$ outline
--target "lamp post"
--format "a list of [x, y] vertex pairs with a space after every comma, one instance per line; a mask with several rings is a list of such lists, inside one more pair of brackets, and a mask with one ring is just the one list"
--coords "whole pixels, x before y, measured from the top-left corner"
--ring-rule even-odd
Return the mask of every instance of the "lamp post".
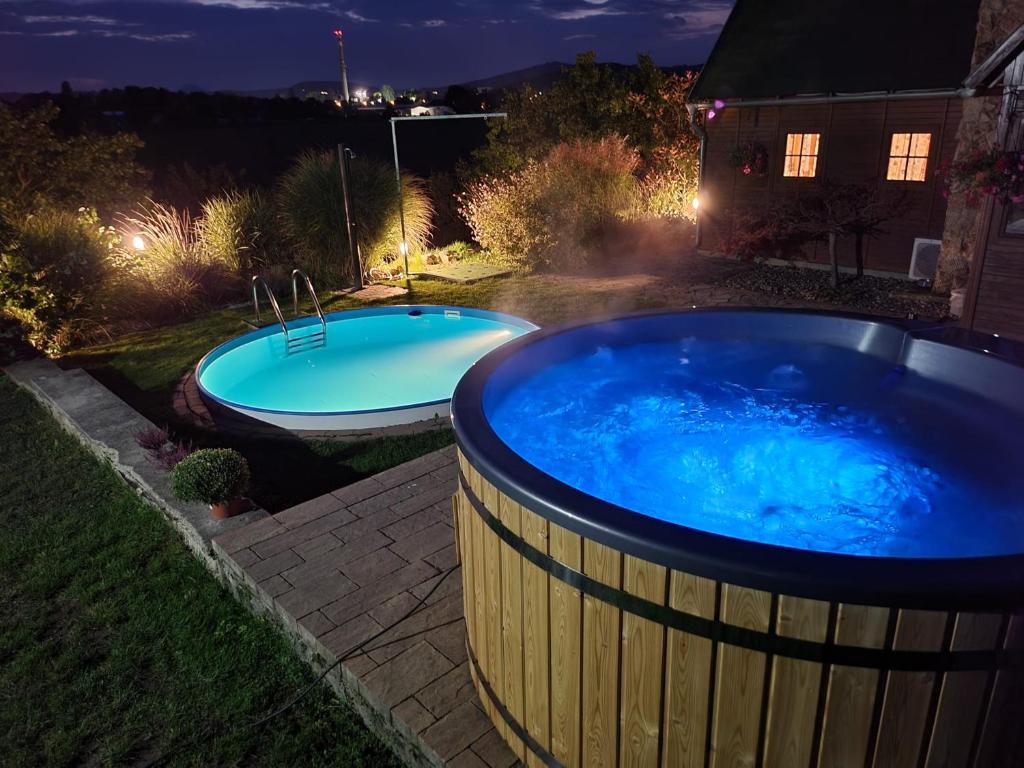
[[344, 208], [347, 236], [352, 266], [354, 291], [363, 289], [362, 279], [361, 262], [358, 241], [358, 236], [354, 219], [354, 204], [351, 198], [350, 183], [351, 169], [350, 160], [354, 153], [343, 145], [339, 143], [338, 147], [339, 165], [341, 176]]
[[507, 113], [483, 113], [481, 114], [405, 116], [390, 118], [394, 158], [395, 176], [399, 199], [400, 229], [401, 241], [399, 247], [400, 252], [404, 259], [406, 279], [410, 277], [408, 256], [409, 248], [407, 240], [404, 213], [404, 196], [400, 170], [396, 126], [398, 122], [411, 120], [416, 121], [470, 119], [507, 118]]

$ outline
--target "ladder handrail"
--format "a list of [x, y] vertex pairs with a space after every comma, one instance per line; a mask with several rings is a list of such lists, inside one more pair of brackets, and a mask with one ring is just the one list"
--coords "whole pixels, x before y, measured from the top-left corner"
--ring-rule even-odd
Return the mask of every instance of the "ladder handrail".
[[277, 301], [269, 285], [264, 278], [258, 275], [254, 275], [252, 279], [252, 292], [257, 325], [260, 323], [260, 317], [258, 293], [258, 286], [262, 285], [287, 340], [289, 335], [286, 323]]
[[297, 317], [299, 313], [298, 294], [297, 279], [301, 276], [312, 299], [316, 313], [320, 321], [322, 326], [326, 327], [326, 320], [319, 301], [310, 278], [300, 269], [295, 268], [292, 272], [293, 304], [294, 315]]

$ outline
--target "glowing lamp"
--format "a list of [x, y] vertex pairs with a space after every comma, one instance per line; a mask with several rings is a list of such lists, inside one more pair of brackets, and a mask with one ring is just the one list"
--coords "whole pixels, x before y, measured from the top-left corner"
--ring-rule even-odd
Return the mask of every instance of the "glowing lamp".
[[725, 106], [725, 102], [721, 100], [715, 100], [714, 105], [715, 109], [720, 110], [724, 108]]
[[131, 239], [132, 248], [138, 251], [143, 251], [145, 248], [145, 241], [143, 237], [139, 235], [134, 235]]
[[699, 196], [698, 197], [694, 197], [692, 201], [692, 206], [695, 210], [699, 210], [701, 203]]
[[408, 244], [404, 241], [400, 243], [400, 253], [403, 257], [408, 255], [409, 251]]
[[707, 118], [708, 120], [712, 120], [716, 118], [717, 113], [715, 109], [709, 109], [707, 113]]

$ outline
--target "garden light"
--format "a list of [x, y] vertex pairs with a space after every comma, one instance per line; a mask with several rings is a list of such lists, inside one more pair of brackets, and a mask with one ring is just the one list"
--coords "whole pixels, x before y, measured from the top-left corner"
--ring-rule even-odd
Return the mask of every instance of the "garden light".
[[694, 197], [692, 201], [692, 206], [695, 210], [699, 210], [701, 203], [699, 196], [698, 197]]
[[140, 235], [134, 235], [131, 239], [132, 248], [138, 251], [142, 251], [145, 250], [145, 242], [144, 238]]

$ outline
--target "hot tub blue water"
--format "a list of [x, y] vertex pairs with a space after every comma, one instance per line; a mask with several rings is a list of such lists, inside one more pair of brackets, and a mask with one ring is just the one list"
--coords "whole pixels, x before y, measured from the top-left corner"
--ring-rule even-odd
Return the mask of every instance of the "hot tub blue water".
[[[533, 324], [510, 315], [467, 308], [435, 306], [398, 306], [327, 314], [326, 343], [316, 343], [314, 335], [322, 329], [318, 318], [306, 317], [288, 324], [293, 351], [289, 351], [281, 326], [269, 326], [232, 340], [214, 349], [198, 366], [196, 379], [203, 394], [218, 404], [264, 422], [289, 429], [312, 430], [367, 429], [405, 424], [448, 414], [450, 398], [458, 380], [476, 360], [502, 344], [537, 328]], [[303, 337], [315, 340], [303, 344]]]
[[[799, 330], [800, 315], [790, 321], [794, 334], [759, 330], [756, 312], [731, 329], [713, 314], [669, 317], [659, 320], [634, 320], [605, 328], [584, 328], [532, 342], [494, 367], [483, 390], [483, 412], [491, 430], [509, 449], [541, 472], [598, 500], [691, 529], [749, 541], [819, 552], [898, 558], [962, 558], [1024, 553], [1024, 420], [1021, 413], [948, 381], [962, 370], [931, 374], [910, 364], [910, 346], [900, 349], [898, 333], [881, 353], [869, 348], [871, 328], [853, 349], [828, 338], [810, 339]], [[988, 362], [979, 354], [963, 352], [954, 365]], [[785, 322], [765, 313], [761, 324]], [[671, 322], [679, 325], [678, 333], [663, 331]]]

